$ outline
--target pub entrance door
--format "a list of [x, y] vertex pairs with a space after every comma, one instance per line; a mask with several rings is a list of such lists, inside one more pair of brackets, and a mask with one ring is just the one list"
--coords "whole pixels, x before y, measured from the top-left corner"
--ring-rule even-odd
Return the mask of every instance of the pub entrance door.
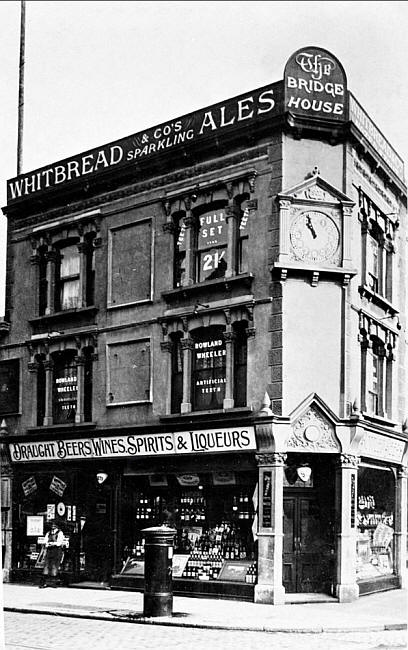
[[284, 496], [283, 511], [283, 528], [284, 532], [283, 551], [283, 583], [287, 593], [320, 592], [328, 591], [331, 580], [331, 557], [332, 545], [327, 543], [327, 521], [322, 520], [320, 509], [313, 490], [304, 490]]

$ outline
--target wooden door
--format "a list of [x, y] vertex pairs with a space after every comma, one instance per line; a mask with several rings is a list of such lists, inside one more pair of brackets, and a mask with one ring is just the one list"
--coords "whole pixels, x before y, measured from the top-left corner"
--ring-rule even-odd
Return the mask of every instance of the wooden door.
[[283, 527], [284, 531], [283, 552], [283, 581], [286, 591], [290, 593], [321, 592], [327, 590], [327, 584], [330, 580], [330, 561], [331, 549], [327, 544], [327, 533], [324, 529], [326, 522], [321, 520], [319, 508], [314, 495], [292, 495], [284, 498], [284, 506]]

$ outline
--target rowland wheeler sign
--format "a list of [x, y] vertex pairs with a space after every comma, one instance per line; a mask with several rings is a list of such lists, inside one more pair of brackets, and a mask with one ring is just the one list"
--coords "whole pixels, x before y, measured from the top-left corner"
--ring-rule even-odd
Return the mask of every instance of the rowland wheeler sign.
[[199, 453], [240, 452], [256, 450], [255, 432], [253, 427], [237, 427], [210, 430], [188, 431], [140, 435], [136, 434], [107, 437], [61, 440], [9, 443], [10, 454], [12, 462], [20, 462], [87, 459], [173, 455]]
[[64, 160], [9, 180], [7, 193], [8, 205], [23, 198], [64, 186], [80, 179], [89, 180], [110, 169], [127, 168], [179, 147], [198, 142], [209, 137], [219, 138], [225, 132], [273, 117], [282, 113], [282, 85], [278, 82], [246, 94], [170, 121], [101, 147]]
[[286, 64], [284, 76], [285, 110], [297, 115], [320, 118], [327, 120], [344, 121], [348, 120], [347, 109], [347, 82], [345, 73], [342, 66], [338, 60], [326, 50], [315, 47], [306, 47], [295, 52]]

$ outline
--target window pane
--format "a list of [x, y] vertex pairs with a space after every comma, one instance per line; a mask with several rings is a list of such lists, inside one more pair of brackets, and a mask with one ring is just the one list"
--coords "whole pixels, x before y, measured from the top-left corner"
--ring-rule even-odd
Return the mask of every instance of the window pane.
[[80, 262], [78, 249], [78, 245], [72, 245], [61, 249], [60, 277], [61, 279], [75, 275], [78, 275], [80, 271]]
[[223, 402], [225, 395], [226, 369], [226, 348], [221, 328], [211, 328], [201, 335], [195, 338], [193, 362], [194, 362], [193, 384], [193, 392], [194, 410], [219, 409], [223, 407]]
[[224, 277], [227, 267], [227, 224], [224, 209], [219, 209], [207, 212], [198, 217], [198, 233], [197, 238], [198, 260], [198, 281], [209, 280]]
[[143, 401], [150, 401], [150, 343], [147, 339], [139, 341], [110, 345], [108, 357], [109, 359], [109, 371], [108, 404]]
[[226, 257], [227, 255], [227, 249], [225, 248], [211, 249], [201, 253], [199, 257], [199, 281], [216, 279], [217, 278], [224, 277], [227, 267]]
[[61, 287], [60, 292], [60, 306], [61, 310], [73, 309], [78, 307], [79, 293], [79, 278], [74, 280], [70, 280], [64, 281]]
[[53, 375], [54, 379], [53, 404], [53, 420], [55, 424], [69, 422], [74, 422], [77, 405], [77, 390], [78, 386], [77, 379], [77, 368], [73, 359], [67, 356], [63, 356], [56, 359], [54, 363], [54, 371]]

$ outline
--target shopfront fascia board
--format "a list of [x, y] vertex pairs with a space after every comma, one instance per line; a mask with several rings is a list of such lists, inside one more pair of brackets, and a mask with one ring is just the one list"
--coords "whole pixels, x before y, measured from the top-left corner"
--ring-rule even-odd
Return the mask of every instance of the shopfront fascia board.
[[69, 439], [9, 442], [10, 460], [15, 463], [85, 460], [125, 458], [180, 456], [194, 454], [237, 453], [256, 451], [257, 447], [254, 426], [236, 427], [149, 434], [138, 434], [120, 435], [105, 437], [92, 437], [77, 439]]

